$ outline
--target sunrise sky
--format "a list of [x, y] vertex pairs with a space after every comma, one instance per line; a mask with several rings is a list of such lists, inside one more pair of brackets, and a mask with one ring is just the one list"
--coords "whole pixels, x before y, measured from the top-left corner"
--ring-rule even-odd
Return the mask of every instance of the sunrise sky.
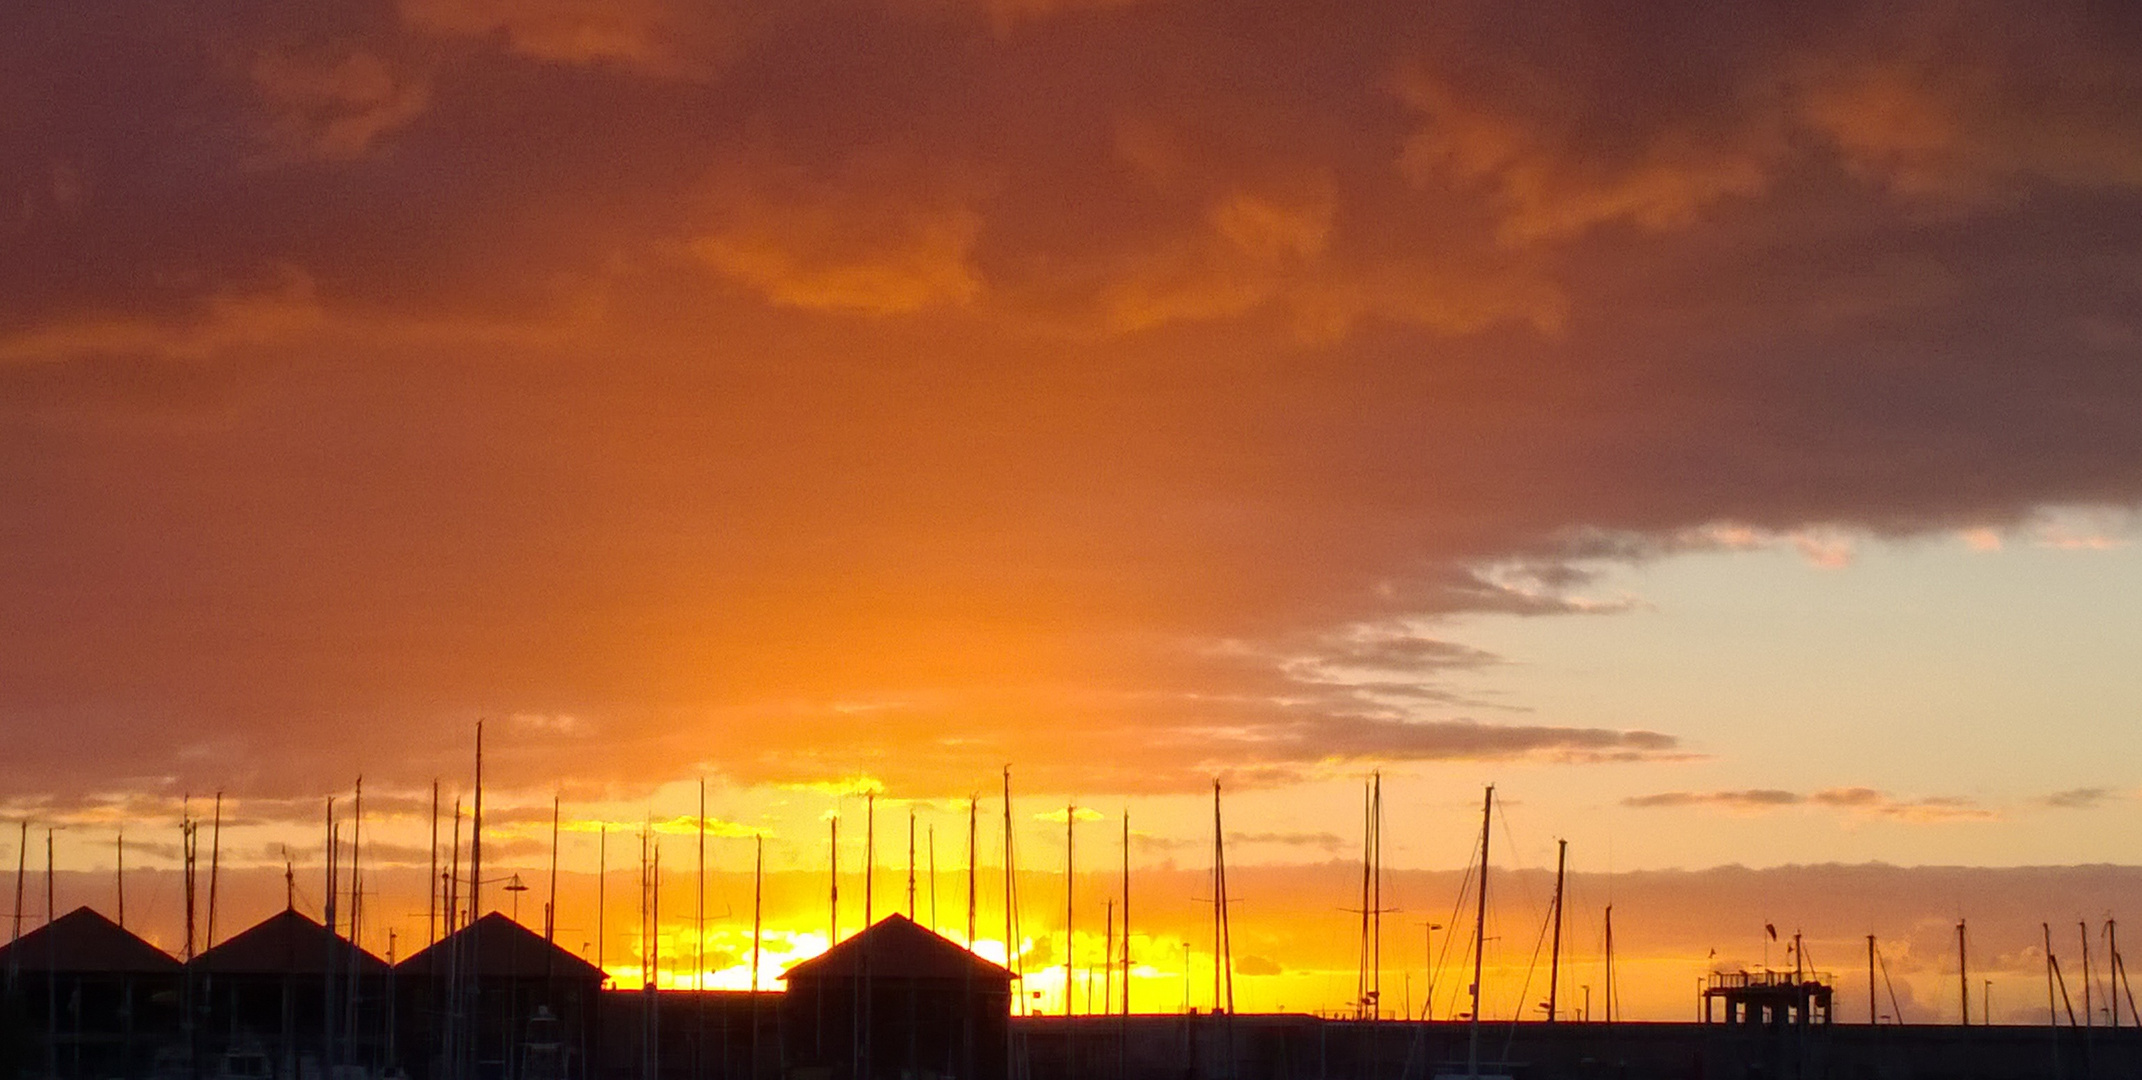
[[[1615, 903], [1626, 1015], [1682, 1019], [1708, 965], [1764, 963], [1764, 923], [1799, 929], [1864, 1009], [1864, 935], [1879, 933], [1910, 1019], [1953, 1017], [1953, 924], [1971, 919], [2000, 1010], [2040, 1008], [2038, 924], [2135, 918], [2142, 713], [2142, 7], [2104, 3], [1514, 4], [1496, 0], [418, 0], [284, 4], [15, 4], [0, 20], [0, 872], [12, 871], [17, 821], [56, 831], [60, 903], [110, 904], [115, 831], [127, 830], [135, 922], [174, 948], [180, 802], [223, 790], [231, 930], [280, 906], [285, 845], [318, 912], [323, 802], [365, 780], [376, 952], [423, 937], [429, 784], [467, 794], [476, 720], [488, 719], [487, 868], [543, 878], [551, 797], [564, 800], [559, 939], [594, 952], [596, 836], [613, 825], [605, 964], [634, 985], [636, 830], [662, 822], [666, 919], [690, 917], [698, 783], [708, 783], [712, 979], [746, 984], [750, 835], [765, 835], [780, 966], [823, 945], [827, 816], [841, 815], [845, 870], [860, 874], [862, 791], [881, 792], [882, 898], [904, 892], [906, 811], [938, 832], [941, 926], [964, 933], [965, 797], [980, 793], [986, 883], [1001, 851], [1000, 769], [1012, 766], [1030, 961], [1061, 962], [1063, 806], [1082, 805], [1079, 950], [1096, 956], [1122, 812], [1132, 817], [1141, 991], [1165, 1009], [1211, 1002], [1204, 884], [1213, 779], [1226, 783], [1245, 1007], [1340, 1009], [1351, 995], [1362, 777], [1383, 770], [1395, 914], [1385, 1003], [1425, 998], [1422, 922], [1450, 923], [1488, 782], [1506, 802], [1497, 866], [1520, 870], [1490, 946], [1495, 1015], [1532, 1009], [1543, 975], [1524, 981], [1558, 838], [1569, 840], [1583, 984], [1596, 986], [1600, 914]], [[1000, 884], [983, 889], [985, 946], [1003, 955]], [[860, 878], [842, 888], [847, 929], [861, 917]]]

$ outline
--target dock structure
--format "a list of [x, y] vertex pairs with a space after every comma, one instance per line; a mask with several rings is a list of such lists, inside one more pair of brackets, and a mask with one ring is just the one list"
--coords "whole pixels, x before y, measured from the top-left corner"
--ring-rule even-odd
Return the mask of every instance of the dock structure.
[[[0, 952], [17, 972], [14, 997], [0, 997], [0, 1079], [125, 1080], [224, 1075], [248, 1052], [265, 1080], [405, 1074], [418, 1080], [1281, 1080], [1415, 1080], [1476, 1074], [1547, 1080], [1637, 1076], [1668, 1080], [1808, 1079], [1877, 1076], [1899, 1080], [2098, 1080], [2142, 1076], [2142, 1027], [1832, 1022], [1832, 978], [1810, 970], [1718, 972], [1703, 983], [1706, 1022], [1632, 1022], [1381, 1019], [1282, 1012], [1012, 1016], [1013, 974], [897, 913], [785, 973], [786, 991], [607, 989], [600, 972], [495, 911], [392, 968], [301, 913], [286, 909], [184, 964], [87, 909], [56, 920]], [[484, 981], [482, 1016], [447, 1016], [441, 975]], [[462, 1070], [442, 1060], [444, 1025], [456, 1020], [478, 1046]], [[357, 971], [355, 995], [342, 999], [352, 980], [336, 978], [334, 1008], [322, 996], [331, 957], [335, 972]], [[189, 977], [201, 1012], [190, 1026], [177, 1007]], [[651, 1030], [664, 1040], [657, 1054], [637, 1040]], [[658, 1025], [645, 1020], [650, 1007], [667, 1014]]]
[[[1710, 973], [1702, 993], [1704, 1022], [1786, 1027], [1826, 1026], [1831, 1023], [1835, 980], [1830, 974], [1772, 970], [1742, 971]], [[1717, 1016], [1717, 1006], [1723, 1004], [1723, 1017]]]

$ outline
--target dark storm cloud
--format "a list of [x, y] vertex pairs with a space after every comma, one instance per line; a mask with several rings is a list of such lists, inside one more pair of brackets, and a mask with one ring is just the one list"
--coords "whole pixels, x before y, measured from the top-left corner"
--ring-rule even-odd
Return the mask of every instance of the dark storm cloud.
[[2046, 504], [2142, 498], [2141, 147], [2142, 26], [2109, 5], [1508, 5], [898, 0], [756, 5], [409, 0], [401, 4], [60, 5], [10, 14], [0, 60], [0, 609], [0, 713], [14, 737], [6, 785], [86, 793], [120, 781], [287, 796], [341, 787], [356, 770], [407, 784], [461, 767], [472, 716], [544, 715], [501, 744], [502, 783], [631, 780], [694, 764], [762, 777], [906, 770], [937, 786], [1012, 753], [1108, 772], [1124, 745], [1161, 748], [1137, 784], [1184, 784], [1202, 768], [1291, 771], [1325, 760], [1678, 755], [1666, 733], [1468, 723], [1447, 678], [1493, 658], [1383, 628], [1447, 613], [1616, 611], [1575, 562], [1680, 549], [1713, 523], [1904, 532], [2013, 521]]

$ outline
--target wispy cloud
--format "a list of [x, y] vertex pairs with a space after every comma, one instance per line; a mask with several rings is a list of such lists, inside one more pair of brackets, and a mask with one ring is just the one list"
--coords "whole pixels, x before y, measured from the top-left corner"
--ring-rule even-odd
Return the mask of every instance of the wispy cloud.
[[1952, 796], [1932, 796], [1903, 800], [1869, 787], [1837, 787], [1802, 793], [1779, 789], [1758, 789], [1707, 791], [1673, 791], [1623, 798], [1622, 805], [1633, 808], [1714, 807], [1743, 812], [1763, 812], [1783, 807], [1806, 806], [1836, 809], [1895, 820], [1918, 822], [1974, 821], [1995, 819], [1999, 815], [1967, 798]]
[[1696, 806], [1716, 806], [1741, 809], [1765, 809], [1778, 806], [1801, 804], [1806, 801], [1806, 797], [1793, 792], [1774, 789], [1750, 789], [1746, 790], [1701, 792], [1673, 791], [1625, 798], [1621, 804], [1634, 808], [1650, 808]]
[[2060, 809], [2095, 809], [2112, 801], [2129, 797], [2126, 792], [2111, 787], [2080, 787], [2050, 794], [2039, 800], [2044, 806]]

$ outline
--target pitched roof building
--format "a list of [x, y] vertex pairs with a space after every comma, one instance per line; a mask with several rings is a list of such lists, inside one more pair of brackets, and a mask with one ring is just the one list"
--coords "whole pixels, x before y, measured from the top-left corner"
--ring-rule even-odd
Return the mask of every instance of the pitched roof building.
[[205, 1021], [200, 1027], [205, 1054], [256, 1044], [284, 1071], [335, 1064], [383, 1068], [390, 1053], [384, 1027], [390, 1006], [389, 967], [378, 957], [301, 912], [288, 907], [196, 956], [190, 966], [191, 994]]
[[226, 975], [325, 975], [330, 971], [347, 975], [353, 967], [360, 978], [378, 978], [388, 973], [388, 966], [379, 958], [295, 909], [288, 908], [196, 956], [192, 966], [196, 972]]
[[789, 1062], [837, 1080], [877, 1076], [1000, 1078], [1007, 1076], [1012, 972], [897, 913], [784, 972], [783, 1027]]
[[476, 974], [485, 979], [588, 980], [602, 981], [603, 973], [595, 965], [558, 946], [504, 914], [494, 911], [402, 961], [395, 970], [403, 976], [430, 976], [443, 974], [458, 953], [460, 964], [472, 965]]
[[[455, 1074], [454, 1062], [511, 1062], [510, 1075], [573, 1079], [590, 1075], [590, 1067], [599, 1060], [598, 1004], [605, 975], [599, 968], [495, 910], [405, 959], [395, 969], [401, 996], [400, 1031], [412, 1075], [420, 1079]], [[449, 1013], [472, 1017], [467, 1023], [447, 1024]]]
[[157, 1049], [178, 1030], [181, 962], [93, 910], [82, 906], [0, 948], [0, 973], [4, 973], [5, 991], [0, 994], [0, 1076], [38, 1072], [59, 1077], [144, 1075]]
[[897, 912], [816, 956], [793, 965], [780, 977], [794, 985], [795, 980], [834, 980], [859, 977], [866, 968], [880, 978], [893, 977], [914, 980], [975, 981], [1008, 985], [1013, 976], [1009, 970], [920, 925]]
[[179, 961], [85, 905], [25, 934], [10, 945], [0, 946], [0, 971], [11, 970], [21, 973], [41, 973], [49, 971], [72, 974], [133, 975], [177, 975], [182, 967]]

